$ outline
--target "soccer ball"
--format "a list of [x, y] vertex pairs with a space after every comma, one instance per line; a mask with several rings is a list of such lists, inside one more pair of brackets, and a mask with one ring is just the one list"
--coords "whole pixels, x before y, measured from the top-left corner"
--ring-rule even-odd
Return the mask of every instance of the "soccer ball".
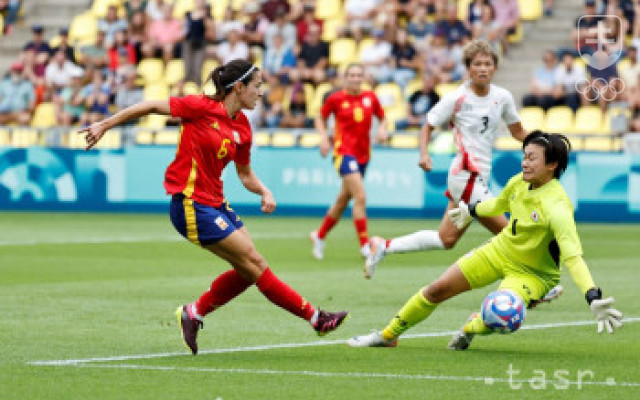
[[508, 290], [498, 290], [489, 294], [483, 302], [481, 311], [484, 324], [494, 332], [503, 333], [510, 333], [519, 329], [525, 317], [525, 310], [526, 308], [522, 299], [519, 295], [512, 291]]

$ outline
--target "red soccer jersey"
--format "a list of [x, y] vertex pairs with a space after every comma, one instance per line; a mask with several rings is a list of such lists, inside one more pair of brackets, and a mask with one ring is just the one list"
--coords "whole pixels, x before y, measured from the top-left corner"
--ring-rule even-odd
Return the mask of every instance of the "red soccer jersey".
[[344, 89], [330, 95], [326, 100], [321, 111], [322, 115], [326, 120], [332, 112], [335, 116], [336, 124], [334, 135], [334, 154], [339, 155], [350, 155], [356, 158], [359, 164], [368, 162], [370, 157], [370, 133], [372, 116], [376, 115], [381, 121], [384, 117], [384, 112], [375, 93], [371, 91], [364, 91], [357, 95], [348, 94]]
[[218, 208], [224, 199], [221, 175], [224, 168], [231, 161], [244, 165], [249, 164], [252, 135], [248, 120], [242, 112], [238, 112], [234, 120], [228, 116], [223, 102], [219, 102], [202, 95], [193, 95], [180, 98], [172, 96], [169, 101], [172, 116], [181, 118], [180, 135], [175, 158], [166, 170], [164, 186], [168, 194], [182, 193], [186, 196], [200, 203]]

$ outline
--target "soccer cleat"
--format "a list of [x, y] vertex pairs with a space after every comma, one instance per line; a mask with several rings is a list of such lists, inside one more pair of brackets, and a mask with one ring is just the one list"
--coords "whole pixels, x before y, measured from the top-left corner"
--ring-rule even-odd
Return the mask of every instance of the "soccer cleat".
[[317, 332], [318, 336], [323, 336], [336, 329], [344, 322], [348, 315], [347, 311], [333, 313], [319, 310], [317, 320], [315, 324], [313, 324], [313, 329]]
[[528, 308], [531, 309], [542, 303], [547, 303], [552, 301], [556, 299], [563, 294], [564, 290], [563, 285], [556, 285], [540, 300], [531, 300], [529, 304]]
[[195, 356], [198, 352], [197, 337], [198, 331], [203, 328], [203, 322], [189, 314], [188, 307], [191, 305], [185, 305], [177, 308], [176, 313], [179, 325], [181, 329], [183, 339], [188, 348], [189, 348]]
[[361, 246], [360, 251], [362, 257], [366, 259], [367, 258], [368, 258], [371, 253], [371, 248], [369, 243], [364, 244], [366, 245]]
[[324, 258], [324, 254], [325, 244], [324, 240], [319, 238], [317, 234], [317, 231], [314, 231], [310, 233], [310, 239], [312, 243], [312, 254], [317, 260], [321, 260]]
[[379, 331], [375, 331], [367, 335], [356, 336], [348, 340], [347, 343], [350, 347], [397, 347], [398, 339], [386, 340], [382, 337], [382, 333]]
[[371, 249], [369, 256], [366, 259], [364, 269], [364, 275], [366, 279], [370, 279], [373, 277], [376, 268], [379, 263], [384, 257], [386, 253], [386, 240], [381, 237], [372, 237], [369, 242]]
[[465, 350], [469, 347], [474, 336], [474, 333], [467, 333], [464, 329], [467, 324], [480, 314], [478, 313], [472, 313], [465, 324], [460, 331], [455, 334], [450, 341], [447, 348], [453, 350]]

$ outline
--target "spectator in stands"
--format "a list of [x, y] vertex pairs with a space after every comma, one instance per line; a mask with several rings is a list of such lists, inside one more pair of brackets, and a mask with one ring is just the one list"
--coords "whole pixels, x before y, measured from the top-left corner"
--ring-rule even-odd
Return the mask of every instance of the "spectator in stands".
[[243, 12], [248, 16], [248, 20], [245, 24], [242, 34], [242, 40], [247, 43], [249, 47], [256, 47], [265, 48], [265, 34], [270, 24], [267, 18], [262, 15], [259, 2], [256, 0], [249, 0], [243, 6]]
[[158, 20], [164, 18], [163, 8], [168, 4], [168, 1], [162, 0], [149, 0], [146, 9], [146, 13], [150, 21]]
[[286, 0], [267, 0], [262, 2], [261, 8], [262, 14], [272, 23], [275, 21], [278, 10], [284, 10], [287, 16], [291, 10], [290, 3]]
[[602, 51], [597, 51], [593, 53], [591, 63], [587, 65], [587, 72], [589, 73], [591, 86], [594, 88], [590, 98], [597, 98], [597, 101], [604, 115], [609, 102], [617, 101], [622, 97], [619, 93], [623, 91], [622, 82], [619, 78], [617, 67], [618, 57], [614, 58], [615, 61], [610, 65], [604, 68], [596, 68], [592, 65], [597, 65], [601, 66], [609, 64], [610, 60], [610, 53], [604, 50]]
[[320, 35], [320, 28], [315, 25], [310, 25], [305, 42], [301, 45], [297, 60], [297, 67], [290, 75], [292, 80], [299, 81], [317, 83], [323, 82], [326, 78], [329, 65], [329, 46], [327, 42], [321, 40]]
[[31, 119], [31, 115], [35, 107], [35, 94], [33, 84], [23, 76], [23, 64], [17, 60], [11, 65], [10, 74], [0, 82], [0, 125], [15, 123], [21, 125], [28, 125]]
[[472, 31], [476, 24], [481, 21], [483, 9], [485, 5], [490, 4], [488, 0], [473, 0], [468, 3], [467, 19], [463, 22], [468, 31]]
[[576, 18], [575, 24], [572, 33], [572, 38], [576, 44], [576, 50], [580, 51], [583, 54], [592, 54], [597, 48], [597, 38], [598, 34], [596, 30], [591, 28], [597, 27], [599, 21], [604, 19], [596, 14], [595, 0], [585, 0], [585, 8], [581, 17]]
[[372, 35], [375, 40], [374, 44], [365, 48], [361, 53], [360, 57], [360, 61], [363, 65], [365, 69], [365, 79], [372, 84], [387, 82], [391, 80], [393, 75], [392, 57], [392, 45], [385, 38], [385, 32], [381, 29], [377, 28], [372, 31]]
[[313, 127], [313, 120], [307, 117], [307, 107], [304, 89], [300, 83], [293, 85], [291, 93], [291, 97], [289, 107], [283, 111], [282, 119], [280, 121], [280, 127], [285, 128], [309, 128]]
[[556, 71], [557, 59], [554, 51], [548, 50], [543, 54], [543, 65], [536, 68], [531, 83], [530, 93], [524, 96], [522, 101], [524, 107], [533, 106], [538, 106], [546, 110], [556, 105], [561, 101], [562, 93], [559, 89], [556, 79]]
[[86, 124], [85, 103], [83, 81], [84, 73], [82, 70], [78, 70], [73, 73], [70, 85], [65, 87], [61, 90], [60, 94], [54, 97], [54, 101], [56, 108], [57, 124], [64, 126], [70, 126], [76, 123]]
[[37, 24], [32, 26], [32, 32], [33, 36], [31, 41], [30, 41], [24, 46], [23, 50], [33, 50], [36, 54], [41, 53], [45, 53], [49, 54], [51, 50], [49, 45], [44, 39], [44, 26]]
[[224, 42], [217, 46], [216, 57], [221, 64], [225, 64], [234, 59], [249, 59], [249, 50], [247, 44], [241, 41], [240, 30], [233, 28], [228, 31], [226, 35], [226, 39]]
[[215, 28], [216, 36], [216, 41], [224, 41], [227, 35], [231, 30], [235, 30], [240, 33], [242, 33], [244, 29], [244, 24], [240, 20], [233, 8], [230, 6], [225, 9], [225, 12], [222, 21], [216, 24]]
[[266, 47], [271, 47], [273, 44], [273, 38], [276, 34], [280, 34], [284, 40], [284, 46], [288, 48], [294, 48], [297, 43], [296, 26], [286, 20], [287, 11], [283, 8], [279, 8], [276, 12], [274, 21], [267, 29], [265, 33], [265, 43]]
[[637, 47], [633, 46], [629, 46], [627, 50], [627, 57], [629, 60], [629, 65], [623, 68], [620, 68], [620, 77], [624, 83], [623, 93], [627, 93], [629, 89], [630, 89], [638, 84], [638, 77], [640, 74], [640, 63], [638, 63], [638, 54]]
[[435, 91], [436, 82], [433, 74], [426, 72], [423, 74], [422, 87], [410, 95], [407, 106], [407, 117], [408, 118], [396, 121], [396, 130], [404, 130], [410, 128], [421, 128], [426, 122], [426, 116], [429, 111], [440, 99], [439, 95]]
[[322, 37], [323, 24], [323, 20], [315, 18], [315, 12], [316, 8], [314, 3], [312, 2], [310, 3], [304, 3], [302, 10], [302, 14], [296, 23], [297, 39], [297, 43], [303, 43], [309, 28], [312, 25], [317, 25], [320, 29], [320, 34]]
[[441, 83], [453, 82], [462, 79], [453, 53], [447, 44], [447, 40], [446, 33], [438, 28], [435, 33], [432, 39], [431, 44], [423, 54], [424, 64], [424, 70], [432, 73], [437, 81]]
[[214, 38], [214, 27], [209, 8], [205, 0], [196, 0], [196, 4], [194, 10], [186, 13], [185, 18], [185, 26], [186, 32], [185, 39], [182, 44], [182, 55], [184, 60], [185, 74], [185, 80], [194, 82], [200, 86], [202, 73], [202, 67], [204, 63], [205, 55], [205, 48], [207, 40]]
[[143, 45], [143, 54], [148, 57], [151, 55], [156, 57], [161, 55], [164, 61], [167, 62], [175, 57], [180, 57], [180, 53], [181, 47], [180, 43], [184, 38], [183, 21], [173, 17], [173, 8], [171, 4], [164, 4], [162, 10], [163, 14], [163, 18], [154, 20], [150, 23], [149, 30], [149, 46]]
[[602, 14], [612, 15], [616, 15], [622, 19], [626, 20], [624, 35], [632, 34], [632, 27], [634, 23], [637, 12], [638, 2], [637, 0], [602, 0], [602, 8], [606, 11]]
[[582, 105], [586, 105], [589, 103], [585, 96], [580, 94], [579, 89], [582, 91], [586, 85], [587, 77], [584, 67], [581, 65], [575, 65], [573, 55], [569, 52], [565, 52], [562, 58], [562, 62], [556, 68], [555, 75], [556, 91], [561, 93], [560, 103], [571, 107], [574, 112]]
[[135, 48], [133, 44], [129, 42], [128, 31], [126, 30], [121, 30], [116, 33], [113, 45], [108, 49], [109, 66], [109, 70], [114, 73], [120, 65], [120, 59], [122, 54], [126, 54], [128, 61], [126, 64], [130, 64], [134, 65], [137, 61]]
[[145, 13], [148, 5], [148, 0], [128, 0], [124, 2], [124, 5], [128, 22], [131, 23], [133, 16], [137, 13]]
[[263, 74], [265, 82], [271, 85], [280, 83], [285, 84], [289, 83], [289, 74], [296, 68], [297, 62], [293, 49], [285, 46], [283, 36], [278, 32], [273, 39], [273, 45], [267, 48], [263, 60], [264, 63]]
[[11, 34], [14, 25], [18, 17], [22, 1], [23, 0], [5, 0], [4, 5], [0, 7], [0, 17], [4, 17], [4, 33], [8, 35]]
[[98, 30], [96, 38], [96, 42], [92, 45], [84, 46], [80, 49], [82, 56], [81, 63], [85, 68], [88, 67], [103, 68], [108, 66], [108, 57], [105, 42], [105, 32], [101, 30]]
[[285, 88], [283, 85], [278, 84], [269, 86], [269, 89], [263, 97], [263, 111], [264, 125], [269, 129], [280, 127], [280, 122], [283, 116], [283, 109], [282, 104], [284, 100], [285, 92]]
[[491, 4], [493, 7], [495, 14], [495, 19], [501, 28], [500, 39], [503, 54], [507, 54], [509, 45], [508, 36], [516, 32], [520, 19], [520, 12], [518, 0], [491, 0]]
[[106, 47], [111, 47], [115, 41], [115, 37], [117, 32], [128, 29], [127, 21], [118, 17], [118, 6], [112, 4], [108, 6], [107, 13], [104, 19], [98, 20], [98, 29], [105, 32], [105, 43]]
[[129, 27], [128, 34], [130, 43], [133, 45], [136, 51], [136, 60], [141, 60], [143, 56], [142, 50], [143, 44], [149, 42], [148, 35], [148, 18], [146, 13], [138, 11], [133, 14], [129, 23]]
[[420, 62], [417, 56], [418, 55], [416, 50], [409, 40], [406, 30], [399, 28], [396, 31], [396, 39], [393, 45], [392, 51], [393, 57], [392, 67], [393, 69], [393, 80], [401, 87], [403, 91], [408, 82], [412, 80], [416, 75], [416, 71], [420, 66]]
[[629, 88], [628, 100], [631, 113], [631, 117], [628, 124], [629, 124], [628, 129], [632, 132], [636, 133], [640, 132], [640, 89], [639, 80], [634, 87]]
[[457, 16], [457, 6], [455, 3], [451, 3], [447, 8], [446, 19], [440, 20], [436, 22], [436, 30], [443, 31], [446, 37], [448, 46], [450, 46], [456, 43], [460, 42], [461, 38], [469, 33], [464, 24]]
[[61, 50], [64, 52], [66, 59], [76, 64], [75, 54], [75, 50], [73, 46], [69, 42], [68, 32], [68, 28], [61, 28], [59, 31], [60, 43], [55, 47], [51, 51], [51, 57], [57, 52]]
[[129, 75], [131, 71], [135, 72], [136, 68], [135, 64], [131, 62], [131, 59], [129, 50], [125, 48], [119, 48], [116, 55], [117, 59], [117, 66], [115, 70], [111, 72], [111, 77], [113, 77], [113, 83], [118, 85], [125, 81], [127, 76]]
[[[121, 83], [116, 91], [115, 101], [115, 105], [118, 111], [143, 101], [143, 90], [136, 83], [138, 76], [134, 69], [130, 69], [126, 74], [123, 82]], [[132, 126], [137, 123], [136, 121], [131, 121], [129, 122]]]
[[473, 38], [484, 39], [492, 48], [496, 54], [501, 54], [501, 45], [500, 40], [501, 32], [501, 28], [497, 20], [496, 22], [494, 8], [489, 4], [485, 4], [482, 8], [481, 18], [476, 22], [473, 28]]
[[63, 50], [59, 50], [54, 56], [52, 60], [45, 69], [45, 79], [47, 84], [52, 90], [55, 93], [59, 92], [61, 89], [70, 84], [72, 75], [80, 68], [67, 59]]
[[354, 31], [363, 30], [368, 31], [372, 29], [377, 13], [376, 7], [378, 6], [378, 0], [346, 0], [344, 4], [344, 9], [346, 16], [349, 31], [354, 32]]
[[420, 52], [425, 51], [428, 46], [428, 41], [435, 31], [435, 25], [427, 20], [426, 7], [417, 7], [415, 13], [411, 19], [407, 26], [407, 32], [416, 48]]
[[46, 65], [48, 57], [43, 53], [36, 54], [34, 49], [24, 51], [21, 55], [21, 59], [23, 66], [22, 75], [31, 82], [34, 88], [36, 98], [35, 103], [38, 104], [46, 98], [48, 97], [48, 93], [45, 78]]
[[87, 113], [87, 120], [89, 124], [97, 122], [105, 118], [109, 115], [109, 100], [111, 91], [109, 85], [105, 81], [103, 73], [101, 70], [94, 70], [91, 83], [84, 87], [82, 96], [85, 100], [85, 105]]

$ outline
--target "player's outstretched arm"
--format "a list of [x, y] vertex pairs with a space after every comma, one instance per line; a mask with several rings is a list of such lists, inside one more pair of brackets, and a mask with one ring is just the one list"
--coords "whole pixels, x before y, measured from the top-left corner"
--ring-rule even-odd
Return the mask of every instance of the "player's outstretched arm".
[[521, 142], [523, 142], [526, 137], [529, 134], [524, 129], [520, 121], [512, 124], [508, 124], [508, 128], [512, 136], [513, 137], [517, 140]]
[[157, 101], [145, 101], [126, 108], [109, 117], [104, 119], [78, 131], [79, 134], [86, 133], [85, 138], [87, 145], [86, 150], [88, 150], [96, 144], [108, 130], [125, 122], [145, 116], [151, 113], [156, 113], [166, 115], [170, 115], [170, 108], [168, 100], [161, 100]]
[[236, 170], [239, 178], [245, 188], [250, 191], [261, 196], [261, 211], [268, 214], [272, 213], [276, 207], [276, 202], [271, 192], [261, 181], [253, 171], [250, 164], [243, 165], [236, 162]]

